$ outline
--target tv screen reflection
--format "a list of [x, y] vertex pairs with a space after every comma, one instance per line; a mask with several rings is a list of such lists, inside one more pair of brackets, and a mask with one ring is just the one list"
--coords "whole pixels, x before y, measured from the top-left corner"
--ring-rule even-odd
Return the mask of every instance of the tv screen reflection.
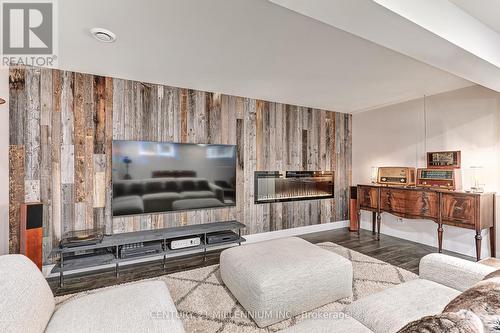
[[195, 144], [117, 140], [113, 142], [112, 172], [113, 190], [112, 208], [114, 216], [141, 214], [232, 206], [236, 205], [236, 146], [232, 145], [200, 144]]

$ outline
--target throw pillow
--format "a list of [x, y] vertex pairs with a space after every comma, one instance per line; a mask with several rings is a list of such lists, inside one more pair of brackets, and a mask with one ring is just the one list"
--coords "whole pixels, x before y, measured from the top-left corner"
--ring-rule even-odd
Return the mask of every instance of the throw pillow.
[[408, 324], [397, 332], [400, 333], [444, 333], [442, 332], [451, 333], [482, 333], [484, 332], [482, 323], [478, 316], [471, 312], [466, 310], [461, 310], [461, 311], [450, 313], [444, 313], [432, 316], [427, 316]]
[[483, 323], [485, 332], [491, 332], [500, 333], [500, 277], [492, 277], [478, 283], [458, 296], [447, 305], [443, 311], [444, 312], [456, 312], [460, 310], [467, 310], [472, 312], [478, 316]]

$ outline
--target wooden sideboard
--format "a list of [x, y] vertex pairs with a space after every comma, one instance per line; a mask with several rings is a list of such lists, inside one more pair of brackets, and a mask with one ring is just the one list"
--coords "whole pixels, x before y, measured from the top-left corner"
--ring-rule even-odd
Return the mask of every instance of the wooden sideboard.
[[494, 257], [496, 244], [495, 235], [495, 193], [471, 193], [436, 189], [409, 187], [394, 187], [375, 185], [357, 185], [358, 231], [359, 229], [361, 210], [372, 211], [373, 233], [377, 228], [377, 239], [380, 239], [381, 213], [385, 212], [399, 217], [411, 219], [428, 219], [437, 223], [438, 241], [439, 252], [442, 252], [443, 234], [443, 225], [450, 225], [462, 228], [475, 230], [476, 255], [478, 262], [481, 257], [481, 244], [482, 240], [481, 231], [486, 228], [490, 229], [490, 238], [491, 256]]

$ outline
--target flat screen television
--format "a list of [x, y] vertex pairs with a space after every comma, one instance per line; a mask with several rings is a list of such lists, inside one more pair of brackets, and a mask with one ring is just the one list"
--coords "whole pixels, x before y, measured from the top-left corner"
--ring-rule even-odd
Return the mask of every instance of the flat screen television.
[[163, 142], [133, 141], [116, 140], [113, 142], [112, 161], [112, 175], [113, 189], [112, 206], [113, 216], [119, 216], [178, 211], [209, 208], [220, 208], [236, 205], [236, 146], [232, 145], [210, 144], [194, 144]]

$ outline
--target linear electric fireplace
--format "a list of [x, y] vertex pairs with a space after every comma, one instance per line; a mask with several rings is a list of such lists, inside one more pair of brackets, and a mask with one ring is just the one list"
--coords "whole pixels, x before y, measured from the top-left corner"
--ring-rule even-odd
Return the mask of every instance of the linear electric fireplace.
[[255, 184], [254, 203], [263, 203], [304, 200], [330, 198], [334, 198], [334, 173], [331, 171], [286, 171], [282, 172], [278, 171], [255, 171], [254, 177]]

